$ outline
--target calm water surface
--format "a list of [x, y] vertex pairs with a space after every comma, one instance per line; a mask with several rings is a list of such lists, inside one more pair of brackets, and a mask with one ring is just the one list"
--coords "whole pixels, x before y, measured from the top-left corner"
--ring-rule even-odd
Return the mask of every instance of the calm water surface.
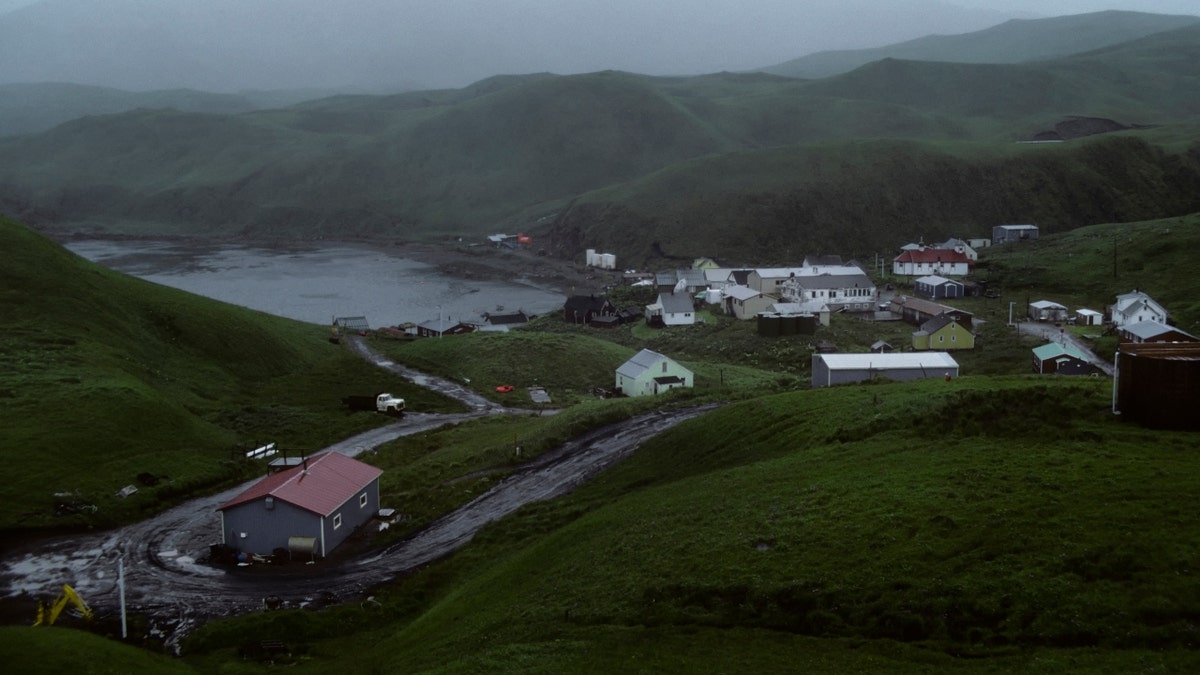
[[456, 279], [438, 275], [432, 265], [367, 248], [341, 247], [284, 251], [242, 246], [165, 242], [83, 240], [67, 243], [65, 247], [82, 257], [127, 274], [211, 298], [306, 322], [329, 324], [334, 316], [366, 316], [372, 327], [393, 326], [408, 322], [420, 323], [439, 318], [468, 321], [486, 312], [523, 310], [535, 316], [559, 309], [566, 298], [559, 294], [524, 284]]

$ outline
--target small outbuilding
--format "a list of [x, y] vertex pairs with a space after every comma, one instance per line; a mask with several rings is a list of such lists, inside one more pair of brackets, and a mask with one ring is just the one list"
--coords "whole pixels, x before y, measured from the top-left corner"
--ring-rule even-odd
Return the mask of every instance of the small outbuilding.
[[677, 388], [691, 388], [694, 384], [694, 373], [667, 356], [648, 349], [643, 349], [618, 367], [615, 374], [615, 388], [627, 396], [656, 395]]
[[1040, 300], [1029, 304], [1028, 315], [1030, 319], [1036, 321], [1051, 322], [1066, 321], [1068, 311], [1066, 307], [1058, 303], [1047, 300]]
[[1095, 310], [1084, 308], [1076, 309], [1076, 324], [1086, 326], [1098, 326], [1103, 324], [1103, 313]]
[[951, 379], [959, 376], [959, 364], [946, 352], [910, 352], [906, 353], [881, 353], [813, 354], [812, 359], [812, 387], [816, 388], [865, 381], [878, 377], [900, 381], [906, 381], [929, 378], [942, 378]]
[[288, 549], [290, 539], [309, 538], [314, 540], [312, 553], [324, 557], [345, 539], [360, 525], [370, 520], [380, 507], [378, 479], [383, 470], [336, 452], [328, 452], [302, 460], [298, 465], [270, 474], [220, 506], [221, 527], [224, 544], [233, 550], [253, 554], [270, 555], [277, 549]]
[[946, 278], [938, 275], [928, 275], [915, 279], [914, 284], [914, 294], [934, 300], [940, 299], [963, 298], [965, 286], [963, 282]]
[[1029, 224], [1007, 224], [994, 226], [992, 232], [992, 242], [997, 245], [1015, 242], [1038, 239], [1040, 231], [1037, 225]]
[[1088, 375], [1096, 372], [1096, 368], [1081, 351], [1071, 345], [1056, 342], [1052, 342], [1033, 349], [1033, 368], [1035, 373], [1044, 374], [1075, 375]]

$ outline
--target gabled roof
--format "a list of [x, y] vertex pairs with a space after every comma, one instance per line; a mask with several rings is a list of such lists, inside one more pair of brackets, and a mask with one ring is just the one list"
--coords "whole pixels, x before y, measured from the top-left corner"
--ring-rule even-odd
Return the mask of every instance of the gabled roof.
[[802, 289], [814, 290], [819, 289], [870, 288], [875, 288], [875, 284], [864, 274], [858, 273], [856, 274], [826, 274], [798, 276], [783, 283], [793, 284]]
[[685, 293], [661, 293], [658, 297], [658, 302], [662, 307], [664, 313], [673, 314], [690, 313], [695, 311], [691, 296]]
[[594, 311], [601, 311], [610, 304], [606, 298], [602, 296], [575, 295], [568, 298], [564, 304], [565, 311], [577, 311], [581, 312]]
[[369, 330], [369, 324], [366, 316], [355, 316], [351, 317], [336, 317], [333, 321], [333, 325], [352, 330]]
[[1033, 353], [1040, 361], [1044, 361], [1066, 355], [1082, 361], [1089, 361], [1083, 353], [1073, 346], [1056, 342], [1052, 342], [1033, 349]]
[[448, 319], [449, 318], [439, 318], [419, 323], [418, 327], [434, 332], [445, 333], [463, 324], [462, 322]]
[[269, 496], [322, 516], [327, 516], [381, 475], [382, 470], [336, 452], [328, 452], [323, 454], [309, 457], [306, 464], [272, 474], [247, 489], [218, 508], [222, 510]]
[[762, 293], [746, 286], [740, 285], [727, 286], [723, 291], [724, 295], [739, 300], [746, 300], [763, 295]]
[[895, 258], [893, 262], [904, 263], [965, 263], [970, 264], [970, 259], [963, 253], [950, 249], [926, 248], [922, 250], [908, 250], [903, 252]]
[[731, 282], [737, 285], [747, 285], [750, 274], [753, 270], [747, 268], [745, 269], [737, 269], [731, 270], [730, 277]]
[[1113, 312], [1125, 315], [1131, 314], [1137, 311], [1144, 306], [1148, 307], [1166, 315], [1166, 311], [1164, 307], [1144, 292], [1138, 291], [1133, 291], [1129, 293], [1118, 295], [1115, 303], [1113, 306]]
[[522, 311], [517, 311], [519, 312], [506, 314], [488, 313], [484, 315], [490, 325], [517, 324], [521, 324], [529, 322], [529, 317]]
[[958, 323], [953, 315], [942, 314], [925, 321], [919, 328], [919, 332], [923, 332], [929, 334], [933, 334], [952, 323]]
[[926, 300], [912, 296], [895, 296], [892, 301], [893, 303], [918, 312], [932, 316], [950, 312], [959, 315], [973, 317], [972, 313], [945, 305]]
[[1006, 230], [1025, 231], [1037, 230], [1038, 226], [1031, 224], [1007, 224], [995, 226]]
[[1121, 331], [1139, 338], [1146, 340], [1154, 338], [1167, 333], [1174, 332], [1195, 340], [1198, 339], [1188, 333], [1175, 327], [1151, 320], [1145, 320], [1121, 327]]
[[724, 284], [730, 281], [733, 269], [728, 268], [706, 268], [704, 271], [706, 283], [710, 285], [715, 284]]
[[954, 249], [960, 246], [970, 248], [969, 244], [964, 240], [957, 238], [951, 238], [946, 241], [934, 245], [935, 248], [948, 249]]
[[1056, 302], [1045, 300], [1033, 302], [1028, 306], [1038, 309], [1066, 309], [1066, 307]]
[[939, 275], [928, 275], [916, 279], [914, 283], [918, 283], [936, 286], [947, 284], [963, 285], [963, 282], [958, 281], [946, 278]]
[[664, 360], [670, 360], [666, 356], [649, 349], [643, 349], [618, 367], [617, 373], [629, 378], [636, 379]]

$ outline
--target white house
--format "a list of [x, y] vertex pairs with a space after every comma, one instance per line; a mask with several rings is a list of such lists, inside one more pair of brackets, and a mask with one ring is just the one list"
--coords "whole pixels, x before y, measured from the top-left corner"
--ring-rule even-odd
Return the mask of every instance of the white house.
[[695, 311], [692, 297], [685, 291], [678, 292], [660, 293], [656, 302], [647, 306], [645, 314], [647, 322], [652, 324], [660, 322], [664, 326], [694, 325], [695, 321]]
[[1111, 322], [1118, 327], [1143, 321], [1156, 321], [1162, 323], [1167, 323], [1168, 313], [1165, 308], [1146, 294], [1136, 289], [1132, 292], [1116, 296], [1116, 301], [1110, 308]]
[[916, 277], [929, 275], [952, 276], [962, 276], [969, 273], [971, 261], [964, 253], [950, 249], [925, 248], [904, 251], [893, 260], [893, 273], [899, 276], [912, 276]]
[[967, 258], [973, 262], [978, 260], [978, 253], [969, 243], [961, 239], [956, 238], [952, 238], [944, 242], [937, 244], [932, 248], [954, 250], [964, 254]]
[[615, 388], [628, 396], [655, 395], [676, 388], [691, 388], [695, 382], [693, 372], [666, 356], [648, 349], [643, 349], [616, 369]]
[[878, 301], [878, 294], [876, 285], [857, 267], [850, 267], [855, 273], [839, 274], [824, 273], [799, 275], [782, 281], [778, 286], [781, 298], [786, 301], [800, 303], [819, 301], [827, 303], [831, 311], [874, 311]]

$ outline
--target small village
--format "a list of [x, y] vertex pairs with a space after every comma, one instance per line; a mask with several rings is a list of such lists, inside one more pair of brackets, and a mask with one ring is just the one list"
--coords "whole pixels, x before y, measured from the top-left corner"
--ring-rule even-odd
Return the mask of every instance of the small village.
[[[971, 277], [981, 250], [994, 246], [1018, 246], [1039, 238], [1039, 227], [1030, 223], [993, 226], [990, 238], [952, 238], [936, 244], [913, 243], [902, 246], [884, 275], [884, 259], [871, 266], [836, 255], [807, 255], [797, 267], [724, 267], [711, 258], [696, 259], [689, 267], [653, 272], [617, 268], [617, 255], [588, 249], [584, 258], [587, 268], [610, 274], [624, 286], [650, 289], [655, 299], [642, 307], [617, 304], [605, 293], [569, 295], [561, 310], [562, 321], [602, 330], [638, 322], [665, 331], [697, 324], [705, 313], [724, 315], [739, 321], [754, 321], [757, 334], [768, 339], [800, 335], [817, 337], [811, 359], [811, 388], [883, 379], [902, 381], [929, 378], [953, 379], [963, 373], [953, 353], [982, 348], [975, 339], [981, 320], [971, 312], [948, 303], [968, 297], [999, 298], [997, 290]], [[1147, 293], [1131, 288], [1102, 308], [1070, 308], [1050, 298], [1031, 299], [1024, 308], [1009, 302], [1007, 325], [1046, 340], [1030, 352], [1031, 372], [1044, 375], [1115, 377], [1114, 411], [1127, 408], [1144, 417], [1162, 417], [1163, 396], [1161, 387], [1135, 385], [1134, 380], [1152, 364], [1181, 355], [1200, 356], [1200, 339], [1171, 323], [1169, 311]], [[670, 355], [644, 349], [615, 369], [612, 389], [598, 389], [606, 395], [645, 396], [694, 386], [694, 374]], [[909, 341], [900, 345], [877, 339], [867, 352], [847, 353], [819, 337], [836, 313], [868, 322], [902, 322], [912, 327]], [[443, 337], [478, 331], [504, 331], [534, 319], [522, 311], [496, 312], [469, 319], [438, 318], [382, 332], [405, 337]], [[1073, 326], [1096, 328], [1086, 336], [1116, 335], [1121, 345], [1118, 365], [1102, 360], [1075, 334], [1064, 329]], [[530, 242], [525, 236], [493, 235], [487, 239], [495, 247], [516, 251]]]

